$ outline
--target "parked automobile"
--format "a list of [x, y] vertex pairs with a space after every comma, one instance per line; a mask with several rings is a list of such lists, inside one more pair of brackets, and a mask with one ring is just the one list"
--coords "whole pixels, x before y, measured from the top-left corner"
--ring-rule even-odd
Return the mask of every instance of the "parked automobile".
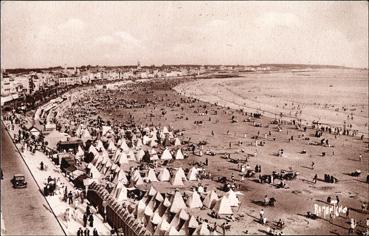
[[13, 188], [26, 188], [27, 186], [27, 182], [25, 180], [25, 176], [22, 174], [15, 174], [12, 179], [11, 181], [13, 185]]

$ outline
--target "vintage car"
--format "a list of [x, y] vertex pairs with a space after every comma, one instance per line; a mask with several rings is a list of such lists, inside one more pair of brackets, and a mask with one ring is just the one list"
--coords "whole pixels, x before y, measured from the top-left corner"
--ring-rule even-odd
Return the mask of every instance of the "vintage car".
[[13, 185], [13, 188], [26, 188], [27, 186], [27, 182], [25, 180], [25, 176], [22, 174], [15, 174], [12, 179], [11, 181]]

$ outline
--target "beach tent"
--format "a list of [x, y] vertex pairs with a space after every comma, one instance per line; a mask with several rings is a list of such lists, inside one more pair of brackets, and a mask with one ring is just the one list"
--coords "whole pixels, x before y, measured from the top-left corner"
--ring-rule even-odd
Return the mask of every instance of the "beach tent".
[[178, 160], [183, 160], [184, 158], [184, 157], [182, 153], [181, 149], [178, 149], [176, 153], [175, 159]]
[[114, 196], [117, 202], [120, 202], [128, 199], [127, 196], [127, 189], [123, 184], [122, 182], [119, 182], [114, 190], [115, 190], [114, 192]]
[[155, 194], [154, 199], [159, 202], [163, 202], [164, 200], [164, 199], [161, 193], [159, 191]]
[[78, 146], [78, 150], [75, 156], [76, 156], [76, 158], [80, 159], [84, 157], [84, 152], [82, 148], [80, 147], [82, 146]]
[[89, 131], [87, 130], [89, 129], [84, 129], [81, 136], [82, 141], [85, 142], [88, 140], [92, 139], [92, 137]]
[[190, 208], [200, 208], [204, 205], [203, 204], [200, 197], [199, 193], [197, 191], [193, 191], [191, 195], [188, 199], [187, 202], [187, 206]]
[[126, 176], [126, 173], [122, 170], [121, 169], [117, 175], [116, 174], [115, 180], [124, 184], [128, 184], [128, 180]]
[[109, 145], [107, 149], [109, 152], [114, 152], [118, 149], [117, 148], [112, 140], [110, 140]]
[[154, 235], [164, 235], [170, 228], [170, 224], [164, 219], [162, 219], [162, 223], [161, 221], [160, 225], [158, 225], [156, 230], [155, 231]]
[[214, 190], [213, 190], [209, 193], [208, 193], [203, 202], [203, 205], [208, 208], [213, 208], [219, 198], [218, 197], [218, 196]]
[[182, 179], [178, 173], [177, 171], [171, 181], [171, 184], [174, 186], [181, 186], [185, 184], [183, 182]]
[[92, 144], [89, 148], [89, 153], [92, 153], [95, 157], [99, 154], [98, 153], [96, 149]]
[[146, 206], [144, 212], [145, 215], [150, 217], [154, 215], [154, 202], [152, 199]]
[[158, 180], [155, 173], [154, 169], [150, 168], [148, 172], [147, 177], [148, 178], [150, 182], [158, 182]]
[[169, 131], [167, 127], [165, 125], [163, 128], [163, 131], [162, 131], [165, 135], [165, 133], [169, 133]]
[[148, 145], [150, 143], [151, 139], [146, 135], [144, 135], [142, 141], [142, 142], [144, 145]]
[[147, 196], [152, 197], [156, 195], [158, 191], [152, 186], [151, 185], [149, 191], [147, 191]]
[[181, 145], [181, 142], [179, 138], [177, 138], [179, 137], [175, 138], [174, 145], [177, 146]]
[[224, 196], [218, 200], [215, 205], [213, 209], [218, 215], [231, 215], [233, 214], [231, 206], [227, 197], [225, 196]]
[[126, 153], [122, 152], [121, 152], [119, 156], [119, 161], [117, 162], [121, 165], [130, 163], [128, 161], [128, 159]]
[[158, 225], [161, 221], [162, 219], [160, 215], [159, 215], [156, 211], [151, 219], [151, 222], [156, 225]]
[[101, 151], [105, 150], [104, 146], [101, 140], [98, 140], [96, 145], [96, 149], [100, 151]]
[[181, 176], [182, 180], [187, 181], [187, 178], [186, 178], [184, 170], [180, 167], [178, 168], [177, 169], [176, 174], [177, 172], [180, 178]]
[[235, 207], [239, 206], [239, 200], [235, 192], [231, 189], [226, 193], [225, 197], [226, 196], [228, 199], [229, 203], [231, 207]]
[[192, 167], [189, 171], [188, 176], [187, 174], [187, 179], [190, 181], [194, 181], [198, 180], [198, 177], [197, 177], [199, 173], [198, 169], [196, 167]]
[[191, 215], [189, 220], [184, 224], [184, 227], [183, 227], [186, 234], [187, 235], [192, 235], [195, 230], [197, 229], [199, 225], [196, 219], [193, 215]]
[[161, 202], [159, 206], [155, 211], [159, 213], [158, 214], [162, 217], [167, 209], [171, 206], [171, 203], [167, 197], [165, 197], [165, 199]]
[[172, 213], [178, 213], [181, 209], [185, 209], [186, 207], [186, 205], [180, 192], [178, 191], [177, 190], [174, 194], [174, 195], [171, 202], [171, 206], [169, 210]]
[[114, 153], [114, 154], [112, 158], [112, 159], [115, 163], [119, 163], [119, 159], [121, 151], [121, 149], [117, 149]]
[[144, 217], [144, 213], [146, 206], [143, 200], [141, 199], [136, 205], [135, 209], [133, 213], [136, 218], [137, 219], [139, 220], [143, 218]]
[[210, 232], [208, 228], [208, 224], [206, 222], [202, 222], [202, 224], [198, 227], [197, 234], [198, 235], [210, 235]]
[[156, 151], [154, 150], [156, 149], [151, 149], [150, 152], [150, 160], [158, 160], [159, 158]]
[[158, 177], [160, 181], [165, 182], [170, 181], [170, 176], [171, 178], [169, 170], [167, 168], [163, 168], [160, 173]]
[[140, 149], [136, 154], [136, 161], [139, 162], [141, 161], [145, 154], [144, 150], [142, 149]]
[[136, 144], [136, 149], [141, 149], [143, 145], [142, 140], [139, 138], [138, 137]]
[[172, 153], [171, 155], [168, 148], [166, 148], [163, 153], [162, 155], [161, 153], [161, 158], [159, 159], [166, 160], [171, 160], [172, 158]]
[[105, 134], [106, 134], [112, 129], [111, 126], [102, 126], [102, 135], [105, 136]]
[[131, 149], [129, 149], [127, 156], [129, 161], [136, 161], [136, 158], [133, 150]]
[[150, 143], [150, 147], [157, 147], [158, 145], [158, 143], [153, 139], [151, 139]]
[[124, 152], [128, 152], [130, 150], [125, 140], [126, 139], [122, 139], [122, 141], [120, 147]]

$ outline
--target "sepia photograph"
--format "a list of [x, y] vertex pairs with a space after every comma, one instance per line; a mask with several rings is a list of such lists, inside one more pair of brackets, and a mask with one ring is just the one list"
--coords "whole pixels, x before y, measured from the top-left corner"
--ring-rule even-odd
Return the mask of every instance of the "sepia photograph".
[[110, 236], [173, 235], [193, 236], [202, 235], [348, 235], [369, 236], [369, 215], [368, 6], [368, 1], [1, 1], [1, 170], [1, 235]]

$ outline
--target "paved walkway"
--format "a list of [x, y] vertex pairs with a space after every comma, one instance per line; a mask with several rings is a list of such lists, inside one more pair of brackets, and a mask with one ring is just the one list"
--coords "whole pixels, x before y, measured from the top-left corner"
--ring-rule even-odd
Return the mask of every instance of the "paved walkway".
[[[2, 236], [4, 227], [6, 231], [5, 233], [9, 235], [64, 235], [64, 233], [61, 226], [51, 210], [46, 200], [40, 192], [38, 187], [31, 174], [18, 152], [3, 125], [1, 125], [1, 167], [5, 178], [1, 182], [1, 216], [2, 214], [1, 224]], [[27, 182], [27, 188], [23, 189], [14, 189], [10, 181], [12, 179], [13, 175], [19, 173], [24, 174]]]
[[[68, 188], [68, 192], [71, 190], [76, 190], [71, 182], [69, 182], [65, 176], [60, 172], [60, 168], [55, 165], [46, 155], [41, 152], [37, 151], [34, 154], [26, 150], [22, 154], [25, 161], [31, 170], [38, 184], [43, 188], [44, 184], [47, 183], [47, 179], [50, 175], [53, 178], [60, 178], [60, 182], [62, 182]], [[75, 220], [72, 216], [69, 222], [65, 221], [64, 216], [65, 210], [69, 207], [71, 212], [73, 212], [74, 206], [67, 203], [62, 200], [63, 196], [63, 191], [60, 191], [60, 193], [53, 196], [48, 196], [46, 197], [52, 209], [56, 215], [63, 228], [68, 235], [76, 235], [77, 231], [81, 226], [83, 230], [83, 215], [85, 211], [87, 205], [88, 199], [85, 200], [84, 204], [79, 204]], [[93, 228], [96, 228], [100, 236], [101, 235], [110, 235], [111, 227], [107, 223], [103, 223], [102, 217], [98, 214], [94, 214], [94, 227], [89, 228], [91, 236]], [[47, 170], [40, 171], [40, 163], [41, 161], [48, 167]], [[13, 138], [14, 134], [18, 132], [18, 127], [16, 126], [14, 130], [15, 131], [11, 131]], [[21, 145], [17, 143], [19, 150]]]

